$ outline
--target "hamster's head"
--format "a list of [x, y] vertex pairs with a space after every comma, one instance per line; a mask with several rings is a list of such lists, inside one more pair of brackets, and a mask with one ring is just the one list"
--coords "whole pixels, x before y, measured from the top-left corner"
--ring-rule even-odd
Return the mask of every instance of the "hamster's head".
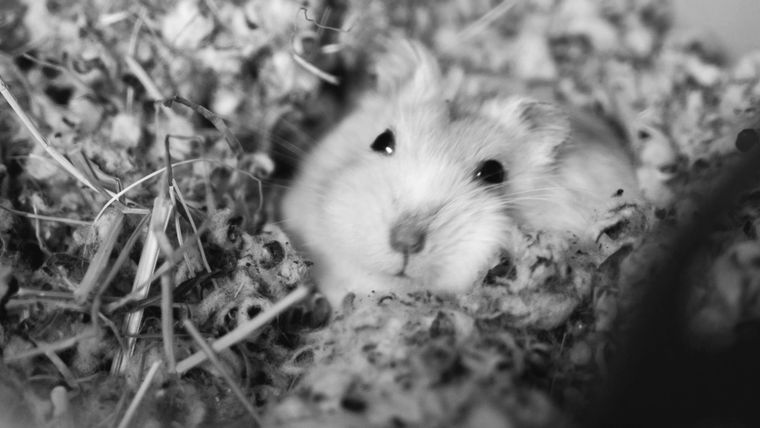
[[443, 96], [444, 82], [435, 63], [426, 52], [413, 47], [413, 72], [386, 84], [386, 90], [369, 98], [315, 149], [285, 203], [285, 214], [297, 235], [326, 274], [316, 281], [333, 303], [349, 291], [367, 293], [378, 289], [405, 292], [421, 288], [451, 292], [465, 291], [481, 279], [517, 231], [512, 213], [522, 199], [534, 197], [530, 186], [537, 186], [536, 177], [551, 169], [550, 152], [566, 137], [558, 132], [554, 123], [541, 127], [533, 123], [541, 104], [520, 99], [473, 105], [455, 106]]

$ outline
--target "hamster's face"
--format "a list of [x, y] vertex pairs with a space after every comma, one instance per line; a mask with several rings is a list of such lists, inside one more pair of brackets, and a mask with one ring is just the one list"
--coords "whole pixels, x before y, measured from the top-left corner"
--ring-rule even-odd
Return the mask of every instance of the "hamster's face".
[[381, 62], [382, 91], [369, 97], [331, 133], [320, 142], [302, 166], [302, 171], [283, 201], [286, 227], [317, 264], [317, 283], [334, 304], [348, 291], [365, 292], [381, 289], [403, 292], [419, 288], [456, 292], [466, 290], [482, 278], [513, 234], [519, 233], [509, 212], [522, 200], [535, 197], [536, 180], [551, 162], [553, 149], [564, 139], [562, 121], [555, 115], [548, 115], [543, 105], [519, 99], [501, 99], [463, 108], [446, 100], [443, 89], [447, 88], [431, 55], [420, 46], [401, 44]]
[[[513, 229], [504, 195], [508, 193], [510, 168], [501, 143], [504, 133], [495, 124], [473, 116], [452, 119], [444, 104], [414, 104], [400, 107], [377, 124], [353, 129], [350, 135], [351, 145], [337, 144], [334, 155], [346, 157], [331, 173], [330, 181], [318, 190], [320, 201], [317, 205], [325, 246], [319, 250], [321, 258], [337, 259], [376, 279], [439, 290], [458, 291], [468, 288], [485, 274]], [[366, 123], [359, 117], [348, 120]]]

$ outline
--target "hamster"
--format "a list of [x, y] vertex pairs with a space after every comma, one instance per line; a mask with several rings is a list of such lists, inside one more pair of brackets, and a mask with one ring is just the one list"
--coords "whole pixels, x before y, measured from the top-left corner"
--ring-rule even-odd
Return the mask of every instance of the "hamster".
[[534, 231], [567, 233], [592, 242], [610, 206], [639, 198], [632, 162], [610, 131], [586, 116], [565, 113], [558, 106], [518, 96], [499, 97], [478, 102], [449, 99], [449, 84], [431, 53], [414, 42], [397, 42], [377, 64], [378, 89], [365, 95], [350, 114], [321, 140], [307, 156], [282, 202], [283, 223], [297, 247], [304, 249], [313, 261], [316, 284], [335, 309], [348, 293], [407, 292], [423, 289], [452, 293], [466, 292], [481, 280], [513, 238], [516, 227]]

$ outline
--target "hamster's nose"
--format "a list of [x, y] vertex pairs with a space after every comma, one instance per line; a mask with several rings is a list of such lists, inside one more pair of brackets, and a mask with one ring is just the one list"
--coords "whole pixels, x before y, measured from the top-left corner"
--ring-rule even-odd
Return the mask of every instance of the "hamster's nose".
[[418, 253], [424, 248], [426, 233], [425, 229], [416, 222], [403, 220], [398, 222], [391, 228], [390, 235], [390, 246], [396, 251], [406, 255]]

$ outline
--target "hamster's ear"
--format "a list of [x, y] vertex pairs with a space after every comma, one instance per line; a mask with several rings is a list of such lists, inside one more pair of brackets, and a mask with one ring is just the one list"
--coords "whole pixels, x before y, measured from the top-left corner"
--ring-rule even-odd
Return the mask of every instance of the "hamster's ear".
[[426, 101], [440, 97], [442, 76], [437, 61], [431, 52], [419, 42], [402, 39], [392, 39], [385, 43], [386, 51], [375, 63], [375, 71], [377, 79], [379, 93], [385, 95], [396, 95], [405, 100], [416, 102]]
[[510, 97], [489, 100], [484, 103], [481, 111], [483, 115], [494, 120], [501, 125], [503, 129], [513, 134], [511, 137], [521, 140], [521, 144], [526, 144], [522, 149], [529, 151], [528, 155], [533, 165], [538, 166], [553, 162], [557, 157], [557, 149], [570, 139], [571, 129], [569, 117], [556, 105], [551, 103], [523, 97]]

